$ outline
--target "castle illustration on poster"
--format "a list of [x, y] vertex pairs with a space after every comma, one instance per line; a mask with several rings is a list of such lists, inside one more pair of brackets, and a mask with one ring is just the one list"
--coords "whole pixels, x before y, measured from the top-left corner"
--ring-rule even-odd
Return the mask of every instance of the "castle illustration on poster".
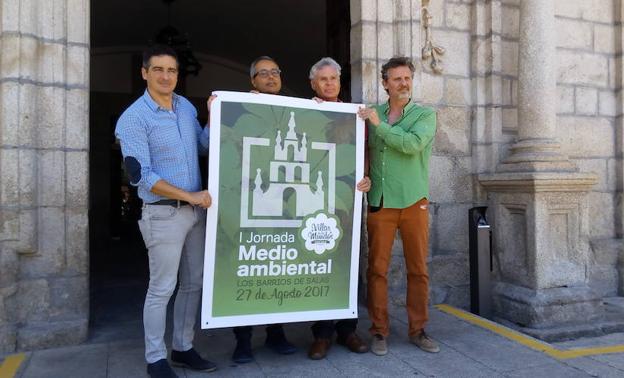
[[[321, 210], [334, 214], [335, 178], [335, 144], [312, 142], [309, 149], [306, 132], [297, 135], [296, 128], [295, 113], [291, 111], [286, 136], [282, 138], [282, 130], [277, 130], [273, 148], [273, 158], [265, 169], [269, 169], [269, 182], [265, 184], [262, 176], [263, 168], [257, 168], [254, 177], [252, 187], [250, 187], [251, 172], [244, 172], [250, 165], [243, 165], [243, 175], [241, 189], [241, 226], [270, 227], [279, 225], [286, 227], [299, 227], [303, 217]], [[308, 162], [310, 150], [324, 150], [329, 156], [329, 164], [312, 173]], [[256, 138], [244, 137], [243, 160], [251, 161], [251, 146], [263, 146], [271, 149], [271, 140], [267, 138]], [[295, 199], [295, 219], [284, 219], [284, 192], [290, 189], [294, 191]], [[251, 192], [251, 209], [249, 209], [249, 192]]]

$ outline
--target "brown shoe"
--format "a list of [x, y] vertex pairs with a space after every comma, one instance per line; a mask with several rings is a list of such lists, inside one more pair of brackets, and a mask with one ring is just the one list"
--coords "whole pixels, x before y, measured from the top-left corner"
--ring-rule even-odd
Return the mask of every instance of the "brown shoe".
[[331, 345], [331, 340], [326, 338], [316, 338], [310, 348], [308, 352], [308, 357], [313, 360], [319, 360], [325, 358], [327, 354], [327, 352]]
[[414, 344], [424, 351], [431, 353], [439, 353], [440, 349], [437, 343], [428, 336], [423, 329], [419, 334], [414, 336], [410, 336], [410, 342]]
[[364, 353], [368, 352], [369, 348], [367, 344], [354, 332], [351, 332], [344, 340], [339, 338], [337, 341], [337, 343], [342, 345], [349, 349], [351, 352], [358, 353]]

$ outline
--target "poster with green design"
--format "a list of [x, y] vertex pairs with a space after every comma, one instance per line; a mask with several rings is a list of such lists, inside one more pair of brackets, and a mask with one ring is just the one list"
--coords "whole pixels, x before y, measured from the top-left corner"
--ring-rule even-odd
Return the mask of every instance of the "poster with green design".
[[357, 290], [362, 202], [362, 193], [356, 190], [356, 184], [364, 175], [364, 123], [357, 115], [358, 104], [324, 102], [274, 95], [232, 92], [214, 92], [217, 96], [211, 105], [210, 124], [210, 152], [208, 189], [214, 200], [207, 213], [203, 300], [202, 305], [202, 328], [211, 328], [357, 317]]

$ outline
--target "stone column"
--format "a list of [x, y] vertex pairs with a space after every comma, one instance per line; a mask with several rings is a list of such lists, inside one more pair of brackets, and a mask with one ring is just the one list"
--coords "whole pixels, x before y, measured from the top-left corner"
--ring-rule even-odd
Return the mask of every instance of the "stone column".
[[495, 174], [479, 174], [479, 181], [488, 193], [490, 221], [493, 225], [495, 274], [494, 300], [496, 316], [521, 328], [525, 332], [544, 339], [551, 340], [577, 334], [590, 334], [599, 328], [602, 317], [601, 300], [587, 286], [587, 276], [589, 257], [587, 193], [597, 180], [593, 174], [579, 173], [574, 164], [562, 153], [556, 138], [556, 57], [553, 0], [522, 0], [520, 4], [519, 86], [518, 93], [518, 141], [510, 147], [510, 154], [497, 168]]
[[557, 65], [555, 41], [556, 37], [553, 0], [522, 0], [520, 4], [519, 50], [518, 71], [518, 142], [511, 147], [511, 154], [500, 167], [500, 171], [574, 171], [575, 168], [561, 152], [559, 144], [555, 141], [556, 131], [556, 103], [557, 99], [556, 82], [556, 71]]
[[50, 0], [46, 1], [0, 1], [0, 189], [0, 354], [80, 342], [86, 338], [88, 325], [88, 173], [89, 37], [89, 0]]

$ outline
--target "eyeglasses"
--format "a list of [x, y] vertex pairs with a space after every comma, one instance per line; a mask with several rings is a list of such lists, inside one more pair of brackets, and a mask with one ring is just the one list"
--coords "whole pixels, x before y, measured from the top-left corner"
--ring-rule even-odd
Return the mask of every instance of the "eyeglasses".
[[280, 76], [281, 72], [281, 70], [279, 69], [273, 69], [269, 70], [263, 69], [255, 73], [254, 78], [257, 76], [259, 76], [262, 78], [267, 78], [270, 76]]

